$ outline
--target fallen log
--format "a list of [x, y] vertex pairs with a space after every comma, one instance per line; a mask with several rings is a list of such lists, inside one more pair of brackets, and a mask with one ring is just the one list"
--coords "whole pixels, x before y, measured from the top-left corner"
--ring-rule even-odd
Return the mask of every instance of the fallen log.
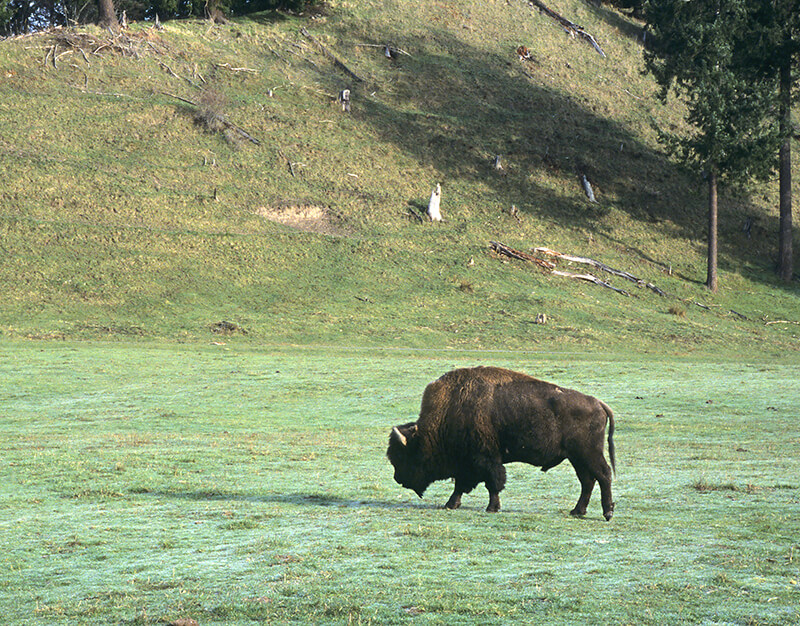
[[[626, 296], [633, 295], [628, 292], [600, 279], [592, 274], [578, 274], [556, 269], [556, 263], [538, 257], [532, 254], [521, 251], [496, 241], [490, 241], [491, 249], [498, 253], [511, 258], [528, 262], [532, 262], [553, 275], [586, 281], [612, 290]], [[542, 247], [536, 247], [533, 252], [573, 262], [586, 264], [611, 274], [633, 282], [640, 286], [645, 286], [661, 296], [666, 296], [667, 294], [651, 283], [642, 280], [627, 272], [621, 271], [593, 259], [558, 253], [550, 249]]]
[[545, 260], [536, 257], [527, 253], [514, 249], [499, 242], [490, 241], [491, 248], [498, 253], [515, 259], [532, 262], [545, 269], [552, 272], [555, 268], [555, 264]]
[[605, 58], [606, 55], [594, 37], [590, 34], [582, 27], [570, 21], [548, 7], [539, 0], [529, 0], [528, 5], [537, 7], [542, 12], [560, 24], [565, 31], [573, 37], [578, 36], [591, 44], [600, 55]]
[[771, 321], [766, 321], [765, 324], [767, 326], [775, 324], [785, 324], [800, 325], [800, 322], [796, 321], [784, 320], [775, 320]]
[[598, 278], [591, 274], [578, 274], [557, 270], [550, 272], [554, 275], [586, 281], [612, 290], [625, 296], [630, 297], [630, 293], [624, 290], [618, 288]]
[[666, 296], [665, 292], [653, 284], [643, 280], [627, 272], [613, 268], [603, 263], [593, 259], [560, 253], [544, 247], [538, 247], [533, 250], [538, 253], [543, 254], [572, 262], [589, 265], [605, 272], [625, 279], [650, 289], [662, 297]]

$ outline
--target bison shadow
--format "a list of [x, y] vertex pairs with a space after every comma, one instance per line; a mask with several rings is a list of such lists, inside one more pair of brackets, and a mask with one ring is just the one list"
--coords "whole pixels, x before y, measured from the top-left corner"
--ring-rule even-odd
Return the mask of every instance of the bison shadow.
[[[353, 509], [420, 510], [446, 510], [441, 503], [431, 500], [420, 501], [406, 500], [394, 502], [372, 499], [353, 499], [325, 493], [282, 493], [259, 495], [198, 490], [194, 491], [135, 491], [136, 495], [143, 495], [197, 501], [214, 501], [223, 502], [227, 501], [270, 504], [285, 504], [329, 508]], [[466, 504], [461, 506], [458, 511], [452, 511], [453, 516], [465, 512], [484, 514], [484, 506], [477, 500], [474, 506]], [[502, 514], [531, 514], [538, 515], [540, 511], [513, 506], [502, 508]], [[604, 522], [601, 518], [587, 516], [579, 519], [586, 521]], [[558, 510], [565, 517], [569, 517], [567, 509]]]
[[230, 501], [271, 504], [287, 504], [322, 507], [355, 508], [402, 509], [406, 508], [421, 509], [435, 509], [442, 508], [432, 502], [420, 503], [405, 501], [392, 502], [383, 500], [346, 498], [332, 494], [316, 493], [284, 493], [257, 495], [224, 492], [215, 490], [211, 491], [195, 490], [197, 491], [138, 491], [136, 495], [147, 495], [159, 497], [199, 501]]

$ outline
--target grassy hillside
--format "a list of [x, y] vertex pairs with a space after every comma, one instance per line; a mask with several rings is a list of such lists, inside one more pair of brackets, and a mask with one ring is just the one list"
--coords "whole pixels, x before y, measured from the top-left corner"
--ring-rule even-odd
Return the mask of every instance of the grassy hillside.
[[[221, 320], [234, 332], [223, 341], [428, 347], [701, 351], [771, 354], [797, 351], [798, 325], [766, 321], [800, 321], [800, 290], [775, 282], [777, 184], [727, 192], [721, 203], [721, 291], [714, 297], [701, 286], [705, 276], [705, 196], [702, 181], [668, 162], [655, 140], [655, 127], [681, 128], [681, 109], [658, 105], [653, 84], [642, 72], [639, 25], [608, 9], [577, 0], [552, 0], [551, 6], [595, 35], [607, 58], [523, 2], [489, 1], [430, 2], [341, 0], [316, 16], [256, 15], [223, 26], [197, 21], [167, 23], [162, 31], [142, 23], [115, 37], [91, 27], [0, 41], [0, 222], [3, 262], [0, 266], [0, 334], [16, 338], [99, 338], [140, 337], [191, 341], [216, 339]], [[594, 258], [639, 276], [668, 292], [667, 297], [614, 280], [633, 297], [541, 271], [490, 251], [492, 239], [525, 251], [536, 245]], [[417, 220], [435, 183], [442, 183], [444, 224]], [[344, 114], [335, 97], [344, 87], [352, 90], [352, 111]], [[585, 173], [599, 201], [589, 204], [578, 181]], [[407, 53], [388, 60], [380, 46], [387, 43]], [[524, 44], [533, 58], [521, 62], [515, 50]], [[502, 155], [503, 173], [492, 168], [494, 155]], [[547, 314], [548, 324], [534, 324], [538, 313]], [[752, 217], [750, 238], [741, 228]]]

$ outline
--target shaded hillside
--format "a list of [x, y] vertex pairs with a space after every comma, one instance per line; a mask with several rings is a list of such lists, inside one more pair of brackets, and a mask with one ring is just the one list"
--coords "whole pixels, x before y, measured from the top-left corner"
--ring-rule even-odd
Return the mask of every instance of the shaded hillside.
[[[0, 42], [0, 107], [6, 121], [0, 129], [0, 162], [3, 184], [0, 332], [10, 337], [146, 337], [186, 340], [238, 340], [265, 343], [332, 343], [429, 347], [598, 348], [685, 351], [727, 349], [773, 353], [796, 349], [798, 325], [781, 323], [800, 320], [799, 290], [778, 285], [772, 274], [777, 241], [776, 184], [727, 193], [721, 208], [721, 294], [705, 292], [704, 191], [702, 181], [670, 164], [656, 143], [654, 127], [681, 128], [681, 110], [656, 104], [652, 82], [641, 74], [639, 25], [612, 11], [575, 0], [553, 2], [552, 7], [585, 27], [602, 44], [606, 59], [580, 39], [569, 39], [554, 21], [521, 2], [394, 2], [336, 2], [318, 16], [255, 15], [224, 26], [200, 21], [169, 22], [162, 31], [142, 23], [113, 38], [101, 30], [59, 31]], [[537, 245], [600, 260], [658, 285], [668, 297], [611, 280], [634, 297], [546, 273], [490, 251], [492, 239], [525, 251]], [[432, 224], [418, 219], [436, 182], [442, 183], [444, 224]], [[599, 202], [588, 202], [579, 177], [589, 179]], [[336, 95], [351, 89], [351, 112], [343, 112]], [[517, 46], [526, 46], [531, 58], [519, 59]], [[547, 314], [548, 324], [534, 324], [538, 313]], [[387, 59], [384, 44], [399, 52]], [[499, 154], [502, 172], [492, 165]]]

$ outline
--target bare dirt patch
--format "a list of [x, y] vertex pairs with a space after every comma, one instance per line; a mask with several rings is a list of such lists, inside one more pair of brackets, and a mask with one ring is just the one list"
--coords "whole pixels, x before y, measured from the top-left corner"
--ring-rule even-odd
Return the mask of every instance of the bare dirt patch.
[[256, 209], [255, 213], [271, 221], [304, 231], [335, 236], [343, 236], [349, 233], [339, 217], [331, 213], [329, 209], [314, 205], [286, 205], [275, 207], [260, 207]]

